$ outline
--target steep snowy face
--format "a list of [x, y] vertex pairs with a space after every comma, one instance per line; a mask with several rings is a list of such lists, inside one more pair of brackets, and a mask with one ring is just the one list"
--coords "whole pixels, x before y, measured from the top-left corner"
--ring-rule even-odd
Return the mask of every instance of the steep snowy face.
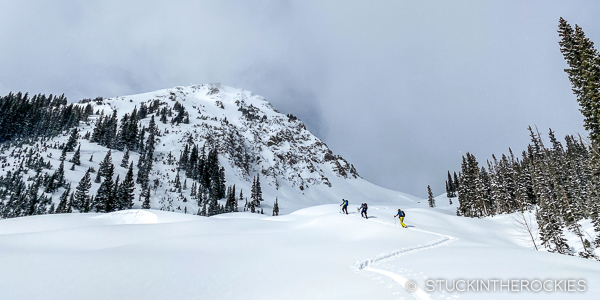
[[[243, 181], [250, 182], [255, 175], [260, 174], [261, 178], [273, 184], [277, 187], [284, 181], [291, 186], [301, 190], [314, 185], [326, 185], [331, 187], [331, 177], [338, 177], [346, 179], [359, 177], [356, 169], [341, 156], [333, 154], [326, 144], [309, 132], [301, 121], [292, 115], [283, 115], [262, 97], [246, 91], [216, 84], [209, 84], [174, 88], [136, 95], [119, 97], [92, 102], [95, 112], [104, 110], [104, 114], [108, 115], [116, 109], [120, 120], [126, 114], [132, 115], [134, 107], [139, 110], [143, 104], [153, 109], [159, 131], [156, 151], [158, 158], [173, 157], [179, 158], [187, 145], [190, 149], [194, 145], [208, 149], [218, 148], [220, 162], [226, 169], [227, 177], [234, 176]], [[149, 118], [145, 118], [141, 123], [147, 125]]]

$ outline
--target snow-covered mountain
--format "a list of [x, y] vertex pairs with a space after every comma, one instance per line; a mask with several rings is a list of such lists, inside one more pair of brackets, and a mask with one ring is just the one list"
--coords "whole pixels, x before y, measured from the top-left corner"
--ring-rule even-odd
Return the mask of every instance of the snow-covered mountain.
[[[225, 186], [236, 186], [239, 210], [243, 210], [245, 200], [239, 200], [240, 189], [246, 199], [250, 197], [253, 180], [257, 175], [261, 184], [264, 199], [259, 208], [270, 214], [277, 197], [281, 214], [316, 204], [340, 203], [342, 198], [350, 199], [350, 203], [386, 201], [411, 201], [414, 197], [375, 186], [362, 179], [354, 166], [342, 157], [333, 153], [325, 143], [311, 133], [301, 121], [291, 114], [285, 115], [280, 113], [265, 99], [250, 92], [217, 84], [208, 84], [183, 87], [178, 87], [141, 94], [105, 99], [84, 100], [76, 105], [91, 113], [87, 122], [81, 122], [78, 131], [81, 148], [81, 165], [74, 166], [72, 170], [65, 166], [65, 178], [74, 188], [90, 167], [99, 171], [99, 164], [108, 151], [107, 143], [99, 142], [99, 125], [115, 115], [120, 125], [113, 124], [112, 134], [103, 134], [111, 140], [120, 135], [127, 118], [131, 119], [135, 111], [139, 121], [136, 126], [146, 129], [154, 116], [157, 130], [153, 165], [149, 177], [151, 187], [150, 200], [152, 209], [190, 213], [197, 213], [202, 204], [196, 199], [193, 190], [194, 180], [188, 178], [180, 163], [181, 153], [189, 153], [193, 147], [207, 151], [217, 149], [219, 161], [225, 172]], [[41, 139], [34, 143], [5, 148], [2, 155], [7, 162], [0, 172], [3, 176], [9, 171], [15, 172], [28, 156], [40, 157], [50, 168], [40, 170], [50, 175], [60, 166], [61, 150], [72, 132], [64, 131], [62, 135], [51, 140]], [[127, 172], [127, 164], [121, 164], [127, 147], [118, 147], [110, 144], [112, 162], [115, 166], [114, 177], [120, 176], [122, 180]], [[134, 162], [134, 173], [138, 174], [140, 151], [131, 151], [128, 162]], [[133, 208], [141, 208], [140, 187], [139, 183], [135, 188], [136, 199]], [[56, 206], [64, 189], [58, 189], [51, 196]], [[90, 190], [90, 196], [97, 193], [100, 183], [94, 182]], [[73, 156], [73, 151], [66, 153], [67, 160]]]
[[[428, 201], [379, 187], [362, 179], [351, 163], [333, 153], [294, 116], [280, 114], [262, 97], [234, 88], [211, 84], [202, 86], [180, 87], [137, 95], [81, 101], [68, 115], [59, 109], [66, 106], [63, 97], [54, 98], [39, 117], [63, 121], [51, 131], [37, 125], [28, 131], [0, 132], [0, 165], [0, 211], [13, 214], [0, 222], [0, 294], [2, 299], [416, 299], [596, 299], [599, 292], [600, 266], [596, 261], [534, 250], [539, 240], [535, 218], [530, 212], [520, 216], [503, 214], [481, 219], [456, 216], [457, 204], [444, 196], [436, 197], [436, 208], [428, 208]], [[245, 212], [225, 213], [206, 218], [193, 215], [207, 202], [192, 194], [198, 183], [185, 169], [193, 163], [180, 160], [194, 149], [214, 150], [227, 186], [234, 186], [247, 198], [258, 175], [265, 201], [259, 206], [267, 215]], [[98, 198], [109, 177], [100, 164], [108, 157], [114, 167], [113, 177], [123, 183], [129, 168], [139, 177], [149, 156], [152, 162], [148, 180], [150, 209], [141, 209], [141, 183], [135, 184], [133, 209], [101, 213], [48, 214], [73, 187], [93, 168], [97, 182], [90, 182], [89, 194]], [[581, 223], [584, 235], [592, 241], [596, 233], [588, 220]], [[360, 218], [356, 208], [362, 202], [369, 202], [369, 219]], [[395, 215], [399, 207], [405, 210], [407, 228], [401, 228]], [[339, 213], [340, 198], [350, 199], [349, 215]], [[270, 216], [276, 197], [282, 215]], [[578, 245], [579, 236], [567, 235], [569, 245]], [[141, 146], [154, 138], [153, 152]], [[237, 198], [240, 212], [246, 202]], [[43, 134], [62, 131], [59, 136]]]

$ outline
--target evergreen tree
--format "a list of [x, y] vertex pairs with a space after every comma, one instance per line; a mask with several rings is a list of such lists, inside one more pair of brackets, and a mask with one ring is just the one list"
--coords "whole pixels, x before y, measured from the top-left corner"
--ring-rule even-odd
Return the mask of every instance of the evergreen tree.
[[262, 197], [262, 190], [260, 184], [260, 179], [258, 173], [257, 176], [254, 178], [251, 190], [251, 197], [253, 205], [254, 206], [260, 206], [260, 202], [265, 200]]
[[141, 194], [142, 195], [144, 199], [143, 203], [141, 207], [143, 209], [151, 209], [150, 196], [151, 190], [150, 192], [150, 187], [145, 188]]
[[458, 192], [459, 180], [459, 178], [456, 172], [453, 173], [454, 183], [454, 191], [455, 193]]
[[111, 153], [111, 149], [109, 149], [106, 155], [103, 160], [99, 165], [98, 174], [98, 176], [106, 177], [108, 172], [109, 172], [109, 168], [113, 168], [113, 173], [114, 171], [114, 167], [112, 163]]
[[[92, 205], [96, 212], [110, 212], [114, 210], [115, 206], [115, 201], [113, 192], [114, 188], [114, 182], [112, 178], [113, 174], [113, 168], [107, 167], [107, 173], [105, 178], [102, 182], [98, 190], [96, 195], [95, 200]], [[112, 166], [112, 163], [109, 164]]]
[[[73, 205], [74, 201], [74, 193], [71, 193], [69, 197], [69, 200], [66, 213], [72, 213]], [[89, 200], [90, 199], [86, 200], [86, 204], [85, 207], [84, 212], [89, 212]]]
[[432, 192], [430, 185], [428, 185], [428, 203], [431, 208], [435, 207], [435, 200], [433, 195]]
[[61, 155], [59, 159], [60, 161], [64, 161], [66, 158], [67, 150], [66, 152], [66, 147], [64, 148], [63, 149], [61, 153]]
[[127, 148], [120, 165], [121, 167], [126, 168], [129, 164], [129, 148]]
[[273, 207], [273, 214], [271, 215], [275, 216], [278, 216], [279, 210], [278, 204], [278, 200], [276, 196], [276, 200]]
[[562, 18], [560, 18], [558, 31], [561, 41], [559, 42], [560, 50], [569, 66], [565, 71], [569, 75], [569, 79], [572, 84], [572, 89], [580, 106], [580, 110], [584, 117], [584, 128], [589, 131], [591, 140], [595, 147], [598, 147], [600, 140], [600, 105], [598, 104], [600, 100], [600, 56], [598, 52], [594, 47], [594, 43], [587, 38], [581, 28], [576, 25], [575, 30]]
[[149, 133], [146, 143], [144, 147], [144, 152], [143, 159], [140, 155], [141, 164], [139, 161], [138, 164], [139, 168], [138, 172], [138, 176], [136, 182], [142, 184], [142, 189], [147, 189], [149, 180], [149, 175], [152, 169], [153, 161], [154, 157], [155, 139], [155, 134], [157, 130], [154, 121], [154, 116], [152, 116], [148, 129]]
[[79, 137], [77, 128], [75, 126], [71, 132], [71, 134], [66, 144], [65, 143], [64, 151], [66, 152], [70, 152], [74, 151], [74, 148], [77, 143], [77, 141]]
[[133, 163], [131, 163], [128, 171], [123, 182], [119, 186], [116, 197], [117, 206], [119, 210], [129, 209], [133, 207], [135, 196], [134, 192], [135, 188], [135, 183], [133, 177]]
[[176, 174], [175, 183], [174, 181], [174, 186], [178, 191], [179, 192], [181, 193], [181, 185], [179, 173], [179, 170], [177, 170]]
[[47, 193], [52, 193], [58, 189], [59, 188], [63, 186], [64, 182], [64, 161], [62, 161], [57, 169], [49, 179], [45, 189], [46, 194]]
[[81, 149], [80, 145], [79, 145], [71, 160], [68, 161], [71, 162], [75, 165], [81, 165], [80, 157], [81, 155]]
[[117, 177], [114, 182], [113, 188], [111, 196], [112, 197], [112, 201], [113, 207], [112, 205], [112, 210], [116, 211], [125, 209], [121, 207], [121, 204], [118, 197], [119, 195], [119, 189], [122, 184], [121, 182], [120, 184], [120, 175], [117, 175]]
[[451, 176], [449, 171], [448, 170], [447, 191], [447, 197], [449, 198], [456, 197], [456, 187], [454, 182]]
[[68, 208], [68, 200], [71, 188], [71, 184], [67, 183], [66, 187], [65, 185], [65, 190], [59, 199], [59, 203], [55, 210], [56, 215], [57, 214], [62, 213], [66, 213]]
[[189, 144], [186, 144], [183, 151], [180, 156], [179, 163], [179, 168], [186, 170], [187, 170], [188, 163], [189, 157]]
[[86, 202], [87, 201], [89, 201], [89, 196], [88, 194], [91, 187], [90, 169], [88, 169], [85, 174], [83, 178], [79, 181], [78, 185], [75, 190], [75, 192], [73, 206], [77, 209], [81, 210]]
[[227, 200], [225, 206], [225, 211], [228, 212], [232, 212], [237, 211], [237, 204], [235, 185], [232, 186], [234, 187], [229, 187], [227, 193], [227, 197], [226, 195]]

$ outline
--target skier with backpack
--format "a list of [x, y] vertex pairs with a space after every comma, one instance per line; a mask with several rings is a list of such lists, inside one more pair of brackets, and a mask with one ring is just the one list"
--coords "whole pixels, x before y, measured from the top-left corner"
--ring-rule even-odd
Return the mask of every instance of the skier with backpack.
[[340, 206], [342, 206], [342, 214], [344, 211], [347, 215], [348, 213], [347, 209], [348, 205], [348, 200], [344, 199], [343, 200], [342, 198], [343, 202]]
[[400, 223], [401, 224], [403, 228], [407, 228], [407, 227], [403, 222], [403, 220], [405, 216], [405, 212], [400, 209], [398, 209], [398, 212], [395, 216], [394, 214], [394, 219], [397, 215], [399, 217]]
[[361, 212], [361, 216], [367, 219], [368, 219], [367, 214], [367, 210], [368, 208], [367, 203], [363, 203], [359, 209]]

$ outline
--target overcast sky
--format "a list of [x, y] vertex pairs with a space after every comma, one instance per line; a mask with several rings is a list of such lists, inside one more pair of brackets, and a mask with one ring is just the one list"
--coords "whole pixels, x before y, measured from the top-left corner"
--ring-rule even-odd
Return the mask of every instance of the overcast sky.
[[536, 125], [545, 135], [550, 127], [562, 138], [567, 134], [585, 133], [581, 116], [564, 69], [566, 65], [559, 50], [557, 28], [561, 16], [573, 25], [578, 23], [593, 41], [600, 45], [600, 1], [414, 1], [395, 0], [383, 1], [319, 0], [277, 1], [273, 0], [113, 1], [50, 1], [0, 0], [0, 95], [15, 91], [64, 94], [72, 101], [99, 96], [110, 97], [146, 92], [175, 86], [217, 82], [250, 91], [263, 96], [282, 112], [295, 114], [336, 153], [353, 163], [364, 178], [378, 185], [424, 197], [429, 183], [436, 195], [443, 193], [447, 170], [459, 171], [462, 156], [470, 151], [483, 163], [494, 154], [507, 153], [509, 147], [519, 154], [529, 142], [527, 126]]

